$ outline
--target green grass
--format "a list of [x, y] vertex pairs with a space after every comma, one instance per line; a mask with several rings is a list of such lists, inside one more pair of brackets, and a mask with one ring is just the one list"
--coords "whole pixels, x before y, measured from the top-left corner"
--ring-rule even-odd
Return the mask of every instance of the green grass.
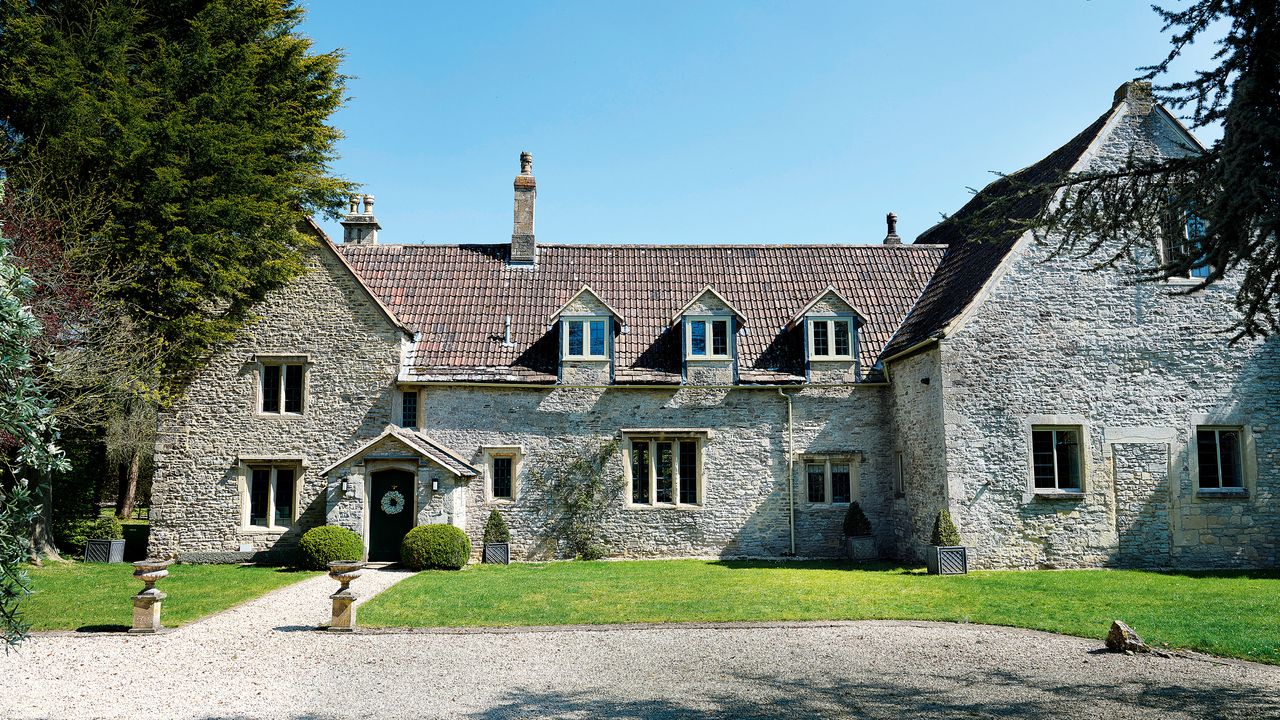
[[1148, 641], [1280, 665], [1280, 571], [1173, 573], [1110, 570], [977, 572], [964, 576], [928, 576], [921, 570], [884, 565], [860, 568], [833, 562], [794, 563], [683, 561], [633, 561], [470, 566], [459, 572], [431, 571], [420, 573], [392, 587], [361, 608], [361, 623], [373, 626], [499, 626], [660, 622], [895, 619], [954, 621], [1007, 625], [1102, 639], [1114, 618], [1126, 621]]
[[[28, 569], [33, 593], [22, 600], [19, 611], [23, 619], [32, 625], [32, 630], [85, 630], [128, 629], [132, 620], [131, 597], [143, 588], [142, 583], [132, 577], [133, 567], [128, 564], [65, 562]], [[267, 592], [318, 574], [277, 568], [228, 565], [174, 565], [169, 568], [170, 575], [157, 585], [169, 595], [163, 604], [162, 621], [166, 627], [175, 627], [231, 607]]]

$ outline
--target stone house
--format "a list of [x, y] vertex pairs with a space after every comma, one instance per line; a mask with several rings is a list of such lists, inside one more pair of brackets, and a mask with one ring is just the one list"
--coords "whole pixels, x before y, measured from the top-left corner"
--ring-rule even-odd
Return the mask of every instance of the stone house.
[[[512, 529], [513, 558], [532, 559], [565, 555], [546, 474], [582, 458], [599, 458], [606, 504], [592, 519], [609, 556], [836, 557], [842, 555], [841, 522], [851, 501], [862, 504], [884, 556], [920, 558], [938, 509], [949, 508], [978, 568], [1275, 566], [1280, 532], [1277, 419], [1280, 364], [1272, 342], [1228, 342], [1233, 282], [1186, 295], [1184, 281], [1136, 285], [1124, 267], [1091, 272], [1092, 259], [1060, 258], [1011, 223], [974, 238], [963, 220], [1011, 190], [1007, 179], [990, 184], [953, 217], [904, 245], [892, 228], [882, 243], [837, 245], [566, 245], [537, 242], [534, 231], [535, 181], [527, 153], [515, 182], [515, 222], [511, 242], [491, 245], [380, 244], [372, 197], [353, 199], [339, 244], [310, 223], [309, 272], [264, 300], [257, 321], [212, 361], [160, 424], [150, 551], [197, 561], [287, 552], [306, 528], [326, 523], [347, 526], [365, 537], [370, 559], [395, 559], [401, 537], [413, 524], [453, 523], [479, 543], [488, 512], [498, 507]], [[1019, 176], [1032, 179], [1121, 162], [1131, 152], [1170, 155], [1197, 151], [1198, 143], [1140, 82], [1125, 83], [1098, 121]], [[1187, 235], [1175, 232], [1135, 263], [1156, 263], [1161, 253], [1186, 251]], [[1033, 201], [1015, 207], [1025, 217], [1041, 209]]]

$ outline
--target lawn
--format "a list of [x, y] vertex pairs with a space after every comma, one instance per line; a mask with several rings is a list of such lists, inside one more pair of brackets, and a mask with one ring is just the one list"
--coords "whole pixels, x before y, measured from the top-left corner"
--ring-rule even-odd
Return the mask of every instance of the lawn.
[[928, 576], [922, 570], [885, 565], [858, 568], [835, 562], [725, 562], [678, 561], [576, 562], [471, 566], [459, 572], [427, 571], [397, 584], [361, 608], [361, 623], [373, 626], [502, 626], [655, 622], [894, 619], [936, 620], [1007, 625], [1102, 639], [1115, 618], [1128, 622], [1152, 645], [1164, 644], [1280, 665], [1280, 571], [1241, 571], [1169, 573], [1112, 570], [975, 572], [965, 576]]
[[[28, 569], [33, 593], [20, 602], [19, 611], [23, 619], [32, 624], [32, 630], [127, 629], [132, 621], [131, 597], [143, 588], [143, 584], [132, 577], [133, 567], [128, 564], [65, 562]], [[169, 568], [170, 575], [157, 586], [169, 595], [163, 604], [162, 621], [166, 627], [178, 626], [231, 607], [267, 592], [318, 574], [265, 567], [226, 565], [174, 565]]]

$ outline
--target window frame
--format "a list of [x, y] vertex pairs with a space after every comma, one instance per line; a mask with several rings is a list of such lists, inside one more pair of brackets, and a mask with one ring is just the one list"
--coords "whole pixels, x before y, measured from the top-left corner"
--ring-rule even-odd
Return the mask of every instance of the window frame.
[[[612, 317], [599, 315], [575, 315], [560, 317], [560, 329], [561, 337], [560, 346], [562, 359], [573, 361], [607, 361], [611, 360], [613, 346], [613, 338]], [[583, 331], [583, 354], [571, 354], [569, 347], [569, 340], [570, 336], [569, 327], [570, 323], [582, 323]], [[591, 341], [595, 335], [592, 329], [592, 323], [603, 322], [604, 349], [602, 354], [591, 353]]]
[[[310, 405], [309, 398], [309, 387], [311, 363], [306, 355], [259, 355], [255, 357], [256, 366], [255, 389], [255, 411], [257, 415], [269, 417], [301, 417], [306, 415]], [[287, 410], [288, 367], [301, 367], [299, 410], [294, 411]], [[267, 373], [269, 367], [280, 368], [278, 383], [278, 410], [267, 410], [265, 406]]]
[[[401, 388], [399, 397], [400, 401], [398, 408], [398, 426], [407, 429], [417, 430], [421, 429], [422, 409], [422, 392], [420, 388]], [[413, 425], [406, 425], [404, 421], [406, 417], [406, 413], [405, 400], [410, 396], [414, 397], [413, 420]]]
[[[1030, 476], [1029, 480], [1031, 489], [1036, 496], [1079, 497], [1084, 495], [1087, 482], [1088, 455], [1087, 451], [1088, 443], [1084, 425], [1065, 423], [1032, 423], [1028, 436], [1028, 451]], [[1077, 437], [1076, 448], [1076, 456], [1078, 475], [1078, 488], [1062, 487], [1059, 477], [1058, 456], [1054, 451], [1054, 487], [1041, 487], [1037, 485], [1035, 454], [1035, 434], [1042, 432], [1051, 432], [1051, 446], [1057, 448], [1057, 434], [1061, 432], [1075, 432]]]
[[[684, 346], [684, 356], [687, 361], [728, 361], [734, 358], [736, 351], [736, 332], [734, 322], [734, 316], [727, 314], [715, 314], [713, 315], [687, 315], [682, 318]], [[706, 353], [699, 355], [693, 353], [693, 323], [705, 323], [707, 328], [706, 345]], [[715, 336], [714, 327], [717, 322], [725, 322], [725, 352], [721, 354], [715, 353]]]
[[[1189, 209], [1181, 211], [1171, 211], [1162, 234], [1159, 249], [1162, 265], [1177, 261], [1179, 257], [1196, 253], [1203, 257], [1201, 240], [1205, 232], [1205, 221]], [[1200, 267], [1190, 267], [1186, 273], [1168, 279], [1177, 282], [1200, 282], [1211, 273], [1212, 267], [1207, 264]]]
[[[300, 499], [305, 467], [299, 460], [247, 460], [242, 462], [241, 510], [240, 529], [244, 532], [285, 532], [297, 525], [300, 515]], [[267, 525], [258, 525], [253, 523], [252, 512], [252, 502], [254, 475], [257, 470], [269, 470], [267, 498]], [[287, 525], [276, 525], [276, 508], [277, 490], [280, 470], [290, 470], [293, 474], [293, 484], [290, 515]]]
[[[1246, 445], [1247, 441], [1247, 431], [1244, 425], [1214, 424], [1196, 424], [1192, 430], [1190, 443], [1195, 449], [1194, 477], [1193, 490], [1197, 495], [1212, 496], [1240, 496], [1247, 495], [1249, 491], [1249, 483]], [[1204, 485], [1204, 478], [1200, 471], [1200, 461], [1199, 436], [1200, 432], [1213, 432], [1218, 473], [1216, 486], [1208, 487]], [[1237, 436], [1236, 456], [1238, 485], [1222, 486], [1222, 461], [1221, 432], [1235, 432]]]
[[[672, 432], [637, 432], [624, 434], [624, 451], [625, 507], [637, 509], [699, 509], [705, 507], [706, 500], [705, 453], [706, 435], [702, 433]], [[669, 443], [673, 444], [671, 475], [672, 485], [670, 502], [659, 502], [657, 498], [657, 443]], [[682, 443], [694, 443], [695, 484], [695, 502], [690, 503], [681, 501], [682, 480], [681, 455]], [[644, 442], [648, 458], [648, 501], [637, 502], [634, 497], [635, 481], [633, 463], [635, 455], [635, 445]]]
[[905, 497], [905, 478], [906, 474], [905, 461], [905, 455], [903, 450], [895, 450], [895, 465], [894, 492], [895, 498], [901, 498]]
[[[806, 346], [807, 358], [812, 361], [827, 362], [831, 361], [842, 362], [851, 362], [855, 360], [857, 342], [855, 317], [849, 315], [813, 315], [805, 317]], [[847, 329], [849, 341], [849, 354], [839, 354], [835, 352], [836, 342], [836, 324], [843, 324]], [[818, 355], [816, 345], [816, 328], [819, 324], [826, 326], [828, 353]]]
[[[805, 454], [800, 458], [804, 482], [804, 496], [805, 504], [814, 506], [845, 507], [861, 501], [860, 474], [861, 457], [858, 453], [850, 454]], [[849, 475], [849, 501], [834, 501], [832, 470], [832, 465], [847, 465]], [[817, 502], [810, 497], [809, 467], [820, 464], [823, 468], [824, 480], [823, 499]]]
[[[484, 500], [486, 504], [507, 505], [516, 503], [520, 495], [519, 488], [519, 479], [523, 455], [523, 446], [484, 446], [482, 449], [484, 456]], [[507, 497], [494, 495], [495, 461], [500, 458], [505, 458], [511, 460], [511, 495]]]

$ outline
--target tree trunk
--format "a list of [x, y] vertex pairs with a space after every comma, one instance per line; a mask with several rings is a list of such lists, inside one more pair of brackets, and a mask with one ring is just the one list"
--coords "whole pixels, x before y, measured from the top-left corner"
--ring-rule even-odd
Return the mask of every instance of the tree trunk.
[[141, 452], [135, 447], [130, 450], [128, 466], [120, 496], [117, 505], [117, 516], [121, 519], [129, 519], [133, 512], [135, 504], [141, 464]]
[[32, 527], [31, 536], [31, 560], [38, 565], [40, 560], [61, 560], [60, 554], [54, 540], [51, 526], [52, 522], [52, 476], [46, 473], [42, 475], [34, 493], [41, 507]]

